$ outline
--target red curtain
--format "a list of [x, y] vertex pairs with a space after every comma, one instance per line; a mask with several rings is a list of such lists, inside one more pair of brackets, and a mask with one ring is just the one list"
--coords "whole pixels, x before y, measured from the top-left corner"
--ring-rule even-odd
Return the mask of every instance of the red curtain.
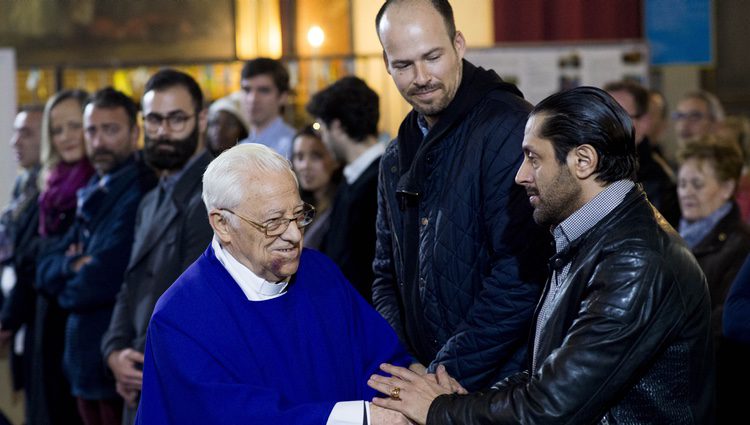
[[607, 40], [629, 38], [635, 39], [643, 37], [642, 22], [642, 0], [494, 0], [495, 43], [505, 42]]

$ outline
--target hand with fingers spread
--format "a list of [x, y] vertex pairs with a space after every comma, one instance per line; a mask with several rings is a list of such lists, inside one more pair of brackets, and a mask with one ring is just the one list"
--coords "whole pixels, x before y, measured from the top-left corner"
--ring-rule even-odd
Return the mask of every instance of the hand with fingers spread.
[[425, 424], [429, 408], [434, 399], [443, 394], [457, 393], [466, 394], [467, 392], [460, 384], [447, 373], [444, 367], [440, 365], [435, 375], [429, 374], [422, 376], [408, 369], [387, 364], [383, 364], [380, 369], [393, 376], [387, 377], [379, 375], [372, 375], [368, 382], [368, 386], [384, 394], [390, 395], [390, 398], [376, 398], [372, 401], [374, 405], [397, 411], [419, 424]]

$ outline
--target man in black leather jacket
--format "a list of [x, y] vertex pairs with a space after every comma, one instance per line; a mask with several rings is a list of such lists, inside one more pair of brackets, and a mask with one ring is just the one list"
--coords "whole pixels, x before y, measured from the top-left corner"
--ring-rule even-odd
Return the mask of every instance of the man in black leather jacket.
[[551, 276], [535, 313], [532, 328], [529, 369], [501, 381], [490, 391], [468, 394], [440, 368], [437, 375], [422, 377], [408, 370], [385, 365], [382, 369], [395, 375], [390, 378], [374, 375], [368, 384], [393, 398], [374, 400], [377, 405], [400, 411], [419, 423], [442, 424], [539, 424], [638, 423], [701, 424], [712, 423], [714, 372], [710, 328], [710, 302], [705, 279], [695, 259], [679, 237], [645, 198], [642, 189], [633, 183], [637, 169], [633, 127], [627, 114], [607, 93], [595, 88], [585, 87], [557, 94], [542, 101], [531, 113], [523, 143], [525, 158], [515, 178], [527, 191], [536, 223], [551, 227], [558, 253], [550, 261]]

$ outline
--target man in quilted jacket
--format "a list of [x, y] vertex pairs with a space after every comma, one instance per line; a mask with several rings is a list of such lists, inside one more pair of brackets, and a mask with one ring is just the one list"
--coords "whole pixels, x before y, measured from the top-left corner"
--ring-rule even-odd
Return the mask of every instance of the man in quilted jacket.
[[463, 59], [466, 44], [462, 33], [456, 30], [451, 5], [445, 0], [388, 0], [376, 18], [377, 31], [384, 50], [385, 65], [401, 94], [414, 108], [402, 123], [396, 139], [389, 145], [381, 161], [379, 181], [376, 256], [374, 262], [373, 303], [377, 310], [389, 321], [418, 363], [414, 370], [433, 372], [440, 363], [468, 389], [481, 389], [522, 368], [531, 317], [546, 274], [547, 235], [533, 223], [531, 212], [522, 189], [513, 183], [514, 174], [522, 161], [521, 140], [530, 105], [514, 85], [503, 82], [496, 73], [475, 66]]

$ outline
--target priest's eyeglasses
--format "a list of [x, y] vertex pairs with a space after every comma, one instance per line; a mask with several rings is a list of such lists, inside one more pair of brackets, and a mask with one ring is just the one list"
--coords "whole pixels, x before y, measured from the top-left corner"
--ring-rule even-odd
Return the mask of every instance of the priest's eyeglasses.
[[294, 221], [299, 229], [302, 229], [312, 223], [316, 211], [313, 205], [304, 203], [301, 210], [295, 213], [294, 217], [290, 218], [282, 217], [269, 220], [264, 224], [258, 223], [240, 215], [229, 209], [224, 208], [220, 209], [236, 216], [265, 234], [266, 236], [273, 237], [282, 235], [287, 229], [290, 223]]

